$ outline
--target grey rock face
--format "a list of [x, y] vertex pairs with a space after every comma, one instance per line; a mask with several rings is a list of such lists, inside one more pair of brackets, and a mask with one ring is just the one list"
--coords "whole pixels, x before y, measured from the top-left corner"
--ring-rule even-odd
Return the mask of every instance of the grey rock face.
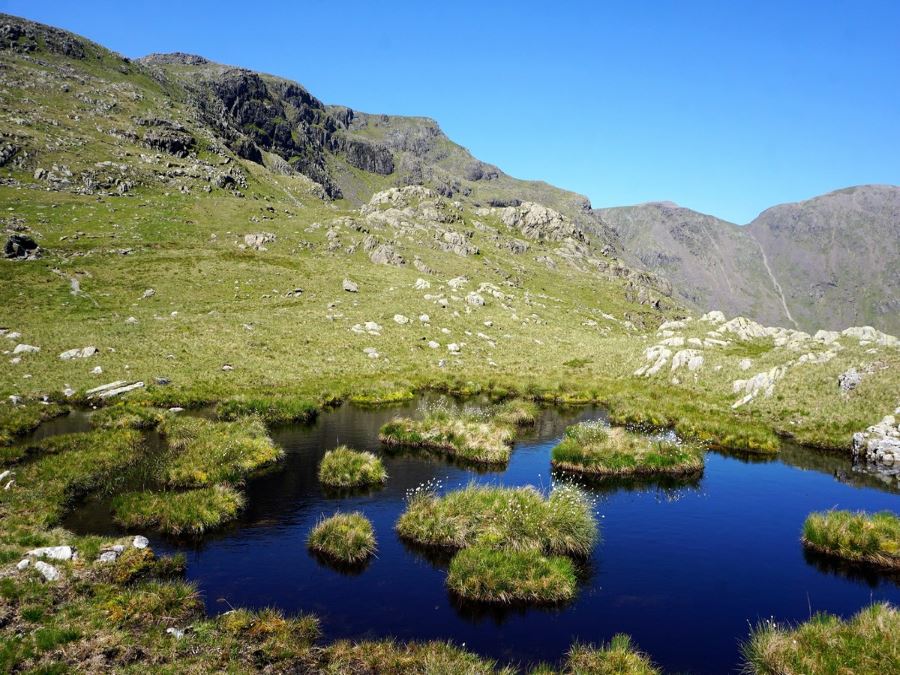
[[852, 368], [838, 376], [838, 384], [842, 393], [848, 393], [857, 387], [858, 387], [862, 380], [862, 376], [860, 374], [855, 368]]

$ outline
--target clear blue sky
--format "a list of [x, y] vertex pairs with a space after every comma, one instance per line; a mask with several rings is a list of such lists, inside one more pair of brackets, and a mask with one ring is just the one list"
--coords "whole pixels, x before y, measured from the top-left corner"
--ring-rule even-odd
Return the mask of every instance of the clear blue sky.
[[1, 10], [70, 29], [133, 58], [154, 51], [185, 51], [299, 80], [324, 102], [344, 104], [363, 111], [434, 117], [450, 137], [516, 177], [541, 179], [588, 195], [596, 207], [667, 199], [743, 224], [769, 205], [806, 198], [837, 188], [864, 183], [900, 183], [900, 1], [764, 1], [760, 0], [587, 2], [344, 2], [73, 2], [32, 0], [0, 1]]

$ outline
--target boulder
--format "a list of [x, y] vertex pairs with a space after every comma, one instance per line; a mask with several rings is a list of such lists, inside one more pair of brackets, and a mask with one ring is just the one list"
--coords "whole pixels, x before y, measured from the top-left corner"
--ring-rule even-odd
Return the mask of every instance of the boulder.
[[60, 575], [59, 571], [56, 567], [40, 560], [35, 563], [35, 568], [39, 571], [46, 581], [54, 581], [58, 579]]
[[35, 240], [28, 236], [23, 234], [11, 234], [5, 243], [4, 252], [5, 259], [32, 259], [39, 258], [41, 254], [41, 250]]
[[262, 233], [252, 233], [244, 235], [244, 243], [246, 247], [261, 251], [267, 251], [265, 244], [273, 242], [276, 240], [276, 235], [272, 233], [260, 232]]
[[79, 358], [87, 358], [94, 355], [99, 352], [98, 348], [94, 346], [89, 346], [81, 348], [76, 348], [65, 351], [58, 356], [62, 360], [69, 360]]
[[74, 548], [65, 545], [63, 546], [43, 547], [30, 550], [26, 554], [31, 557], [46, 558], [56, 560], [69, 560], [73, 558], [74, 554]]
[[13, 354], [32, 353], [36, 353], [40, 351], [40, 347], [35, 346], [26, 344], [19, 344], [13, 349]]
[[342, 282], [342, 287], [344, 291], [352, 293], [357, 293], [359, 289], [356, 283], [349, 279], [345, 278]]
[[858, 387], [862, 380], [861, 374], [855, 368], [851, 368], [838, 376], [838, 385], [842, 393], [846, 394]]
[[395, 314], [393, 319], [397, 324], [402, 325], [408, 324], [410, 321], [410, 319], [404, 315], [400, 314]]
[[140, 535], [138, 535], [133, 538], [132, 544], [134, 548], [142, 549], [146, 549], [149, 545], [149, 541], [147, 537]]
[[389, 244], [381, 244], [376, 246], [370, 255], [370, 259], [373, 263], [397, 266], [402, 266], [406, 263], [401, 255]]
[[869, 427], [864, 432], [858, 432], [853, 435], [852, 451], [855, 456], [870, 463], [882, 465], [891, 465], [900, 464], [900, 426], [895, 415], [887, 415], [878, 423]]

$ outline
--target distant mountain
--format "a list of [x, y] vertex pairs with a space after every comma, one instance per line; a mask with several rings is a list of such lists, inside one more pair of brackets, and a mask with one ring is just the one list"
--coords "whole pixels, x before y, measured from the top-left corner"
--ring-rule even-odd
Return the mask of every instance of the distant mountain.
[[625, 250], [633, 254], [646, 269], [670, 278], [677, 296], [699, 308], [720, 308], [727, 313], [743, 314], [766, 323], [797, 326], [808, 331], [866, 324], [894, 334], [900, 330], [900, 187], [873, 185], [847, 188], [801, 202], [779, 205], [767, 210], [745, 227], [665, 202], [596, 210], [602, 219], [617, 233]]

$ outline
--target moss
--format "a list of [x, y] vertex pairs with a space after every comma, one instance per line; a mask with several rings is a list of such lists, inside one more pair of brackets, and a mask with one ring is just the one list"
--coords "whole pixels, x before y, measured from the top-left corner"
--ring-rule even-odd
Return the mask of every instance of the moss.
[[155, 527], [164, 532], [175, 535], [187, 534], [198, 535], [234, 519], [245, 504], [244, 496], [230, 485], [216, 485], [182, 492], [160, 492], [150, 491], [125, 493], [114, 498], [112, 508], [116, 522], [126, 527], [135, 528]]
[[308, 545], [311, 550], [337, 561], [352, 564], [364, 561], [374, 554], [377, 546], [371, 522], [361, 513], [355, 512], [348, 514], [336, 514], [317, 523], [309, 535]]
[[318, 474], [319, 479], [323, 484], [333, 487], [347, 488], [384, 483], [387, 479], [387, 474], [380, 459], [371, 453], [354, 451], [346, 446], [340, 446], [332, 450], [327, 451], [320, 464]]
[[577, 583], [574, 565], [568, 558], [560, 556], [545, 556], [537, 549], [513, 550], [476, 546], [459, 551], [451, 560], [446, 583], [451, 591], [463, 599], [481, 602], [498, 603], [524, 603], [555, 604], [570, 600], [575, 596]]
[[552, 467], [561, 470], [590, 475], [679, 475], [694, 474], [703, 471], [703, 457], [700, 449], [690, 445], [664, 441], [656, 441], [641, 435], [632, 433], [620, 428], [607, 428], [595, 423], [584, 423], [567, 428], [562, 441], [552, 449]]
[[441, 497], [422, 491], [412, 495], [406, 510], [397, 521], [397, 530], [402, 537], [422, 545], [461, 549], [480, 543], [496, 548], [508, 548], [516, 550], [537, 549], [549, 554], [588, 555], [598, 538], [597, 522], [587, 497], [576, 488], [568, 486], [556, 487], [546, 499], [534, 488], [506, 488], [473, 485]]
[[896, 637], [900, 631], [900, 612], [891, 605], [883, 603], [870, 606], [846, 621], [825, 613], [817, 614], [807, 621], [797, 626], [781, 626], [771, 621], [762, 622], [753, 629], [748, 640], [742, 647], [747, 671], [763, 675], [794, 673], [880, 673], [897, 672], [897, 666], [900, 661], [900, 650]]
[[257, 418], [246, 418], [233, 422], [216, 422], [194, 417], [175, 417], [166, 419], [160, 427], [168, 443], [172, 456], [167, 462], [166, 481], [170, 486], [189, 487], [198, 487], [237, 481], [253, 471], [278, 461], [283, 457], [283, 451], [275, 445], [268, 436], [264, 424]]
[[862, 512], [836, 511], [828, 511], [810, 514], [804, 523], [802, 541], [805, 546], [818, 552], [878, 568], [893, 570], [900, 570], [900, 518], [888, 511], [870, 514]]

